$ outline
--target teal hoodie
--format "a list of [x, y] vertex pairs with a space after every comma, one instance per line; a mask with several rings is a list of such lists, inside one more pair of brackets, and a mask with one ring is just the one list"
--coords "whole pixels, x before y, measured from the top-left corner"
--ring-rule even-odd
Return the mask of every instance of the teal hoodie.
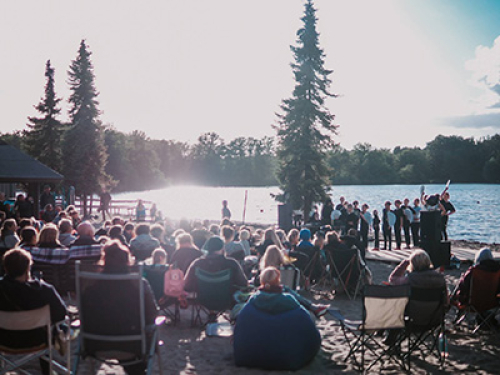
[[271, 314], [278, 314], [299, 308], [301, 307], [298, 301], [291, 294], [285, 293], [268, 292], [266, 291], [260, 290], [252, 296], [248, 302], [254, 305], [257, 309], [265, 312]]

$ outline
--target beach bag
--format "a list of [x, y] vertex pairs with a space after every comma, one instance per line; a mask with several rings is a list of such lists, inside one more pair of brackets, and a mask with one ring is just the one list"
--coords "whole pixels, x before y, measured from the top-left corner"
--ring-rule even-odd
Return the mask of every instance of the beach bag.
[[184, 295], [184, 274], [182, 270], [174, 268], [171, 268], [165, 272], [164, 283], [164, 295], [172, 297], [180, 297]]

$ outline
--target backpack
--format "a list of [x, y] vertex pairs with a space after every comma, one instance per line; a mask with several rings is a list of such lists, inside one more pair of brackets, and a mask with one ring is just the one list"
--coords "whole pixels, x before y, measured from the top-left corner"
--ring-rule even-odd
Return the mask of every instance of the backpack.
[[182, 270], [174, 268], [171, 268], [165, 272], [164, 281], [164, 295], [172, 297], [181, 297], [184, 293], [184, 274]]

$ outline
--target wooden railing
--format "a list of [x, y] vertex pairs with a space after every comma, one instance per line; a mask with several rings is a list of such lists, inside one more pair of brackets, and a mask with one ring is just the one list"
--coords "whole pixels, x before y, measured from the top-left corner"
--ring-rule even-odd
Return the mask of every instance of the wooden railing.
[[[136, 218], [136, 212], [137, 200], [111, 200], [109, 208], [109, 213], [113, 216], [119, 216], [126, 219], [135, 220]], [[100, 201], [99, 198], [93, 198], [87, 201], [88, 210], [91, 206], [91, 215], [101, 215], [101, 213], [97, 211], [100, 205]], [[146, 208], [146, 221], [151, 220], [150, 211], [153, 202], [151, 201], [141, 200]], [[83, 214], [83, 204], [78, 196], [75, 201], [75, 206], [81, 215]]]

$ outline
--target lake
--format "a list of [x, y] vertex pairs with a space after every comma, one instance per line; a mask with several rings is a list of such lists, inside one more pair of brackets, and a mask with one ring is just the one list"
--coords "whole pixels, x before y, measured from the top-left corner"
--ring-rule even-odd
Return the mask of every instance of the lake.
[[[221, 203], [224, 199], [228, 201], [233, 220], [244, 220], [250, 223], [277, 224], [277, 205], [270, 193], [279, 193], [279, 187], [217, 187], [195, 186], [171, 186], [166, 188], [148, 191], [123, 193], [112, 195], [117, 199], [141, 199], [153, 201], [164, 216], [177, 220], [181, 218], [219, 220], [221, 216]], [[450, 238], [477, 241], [489, 243], [500, 243], [500, 185], [488, 184], [451, 184], [449, 191], [451, 196], [450, 200], [458, 211], [450, 217], [448, 234]], [[420, 195], [420, 185], [348, 185], [332, 187], [331, 193], [334, 204], [338, 203], [339, 197], [344, 196], [350, 202], [357, 200], [361, 203], [367, 203], [370, 207], [370, 211], [377, 209], [380, 213], [386, 200], [392, 200], [409, 198], [411, 202]], [[444, 185], [426, 185], [426, 194], [442, 193]], [[244, 218], [245, 196], [247, 192], [246, 212]]]

